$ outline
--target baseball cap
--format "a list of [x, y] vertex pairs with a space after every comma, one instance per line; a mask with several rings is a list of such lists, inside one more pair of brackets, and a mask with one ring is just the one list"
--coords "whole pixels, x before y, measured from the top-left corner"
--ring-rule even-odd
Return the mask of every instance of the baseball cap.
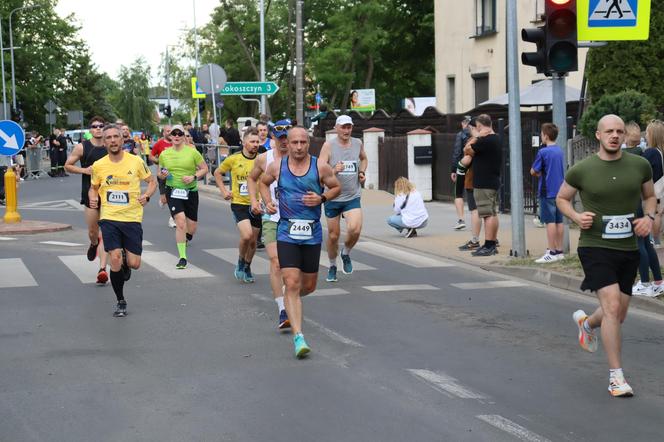
[[469, 123], [472, 119], [473, 118], [469, 115], [465, 115], [463, 119], [463, 122]]
[[272, 132], [276, 138], [282, 137], [283, 136], [287, 136], [288, 131], [292, 126], [292, 120], [287, 118], [276, 121], [272, 127]]
[[181, 124], [177, 124], [172, 126], [170, 131], [171, 133], [176, 130], [179, 130], [184, 133], [185, 131], [182, 125]]
[[353, 125], [353, 121], [351, 117], [347, 115], [342, 115], [338, 117], [337, 117], [335, 125], [344, 125], [349, 124]]

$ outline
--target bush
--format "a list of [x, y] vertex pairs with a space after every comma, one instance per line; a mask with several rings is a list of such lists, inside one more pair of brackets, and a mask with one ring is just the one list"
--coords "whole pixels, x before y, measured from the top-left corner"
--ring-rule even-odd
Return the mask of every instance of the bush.
[[603, 116], [609, 114], [614, 114], [620, 116], [626, 123], [630, 121], [635, 121], [644, 129], [651, 119], [656, 118], [658, 113], [653, 99], [647, 95], [633, 90], [628, 90], [620, 93], [605, 95], [599, 100], [588, 108], [583, 115], [579, 123], [579, 130], [585, 137], [594, 138], [598, 121]]

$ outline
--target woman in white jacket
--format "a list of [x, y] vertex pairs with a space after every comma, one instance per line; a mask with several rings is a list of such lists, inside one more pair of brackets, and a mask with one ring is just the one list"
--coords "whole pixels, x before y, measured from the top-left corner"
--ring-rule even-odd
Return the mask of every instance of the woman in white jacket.
[[395, 182], [395, 199], [393, 207], [395, 214], [387, 218], [387, 224], [396, 229], [401, 233], [406, 230], [405, 238], [417, 237], [417, 229], [423, 228], [427, 225], [428, 215], [423, 199], [420, 193], [416, 190], [414, 185], [406, 177], [399, 177]]

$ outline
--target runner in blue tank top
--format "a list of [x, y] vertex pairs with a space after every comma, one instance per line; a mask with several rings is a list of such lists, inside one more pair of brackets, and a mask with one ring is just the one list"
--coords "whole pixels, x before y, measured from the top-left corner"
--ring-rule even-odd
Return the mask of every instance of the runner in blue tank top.
[[321, 206], [324, 202], [335, 198], [340, 192], [340, 185], [331, 167], [309, 154], [309, 135], [303, 127], [295, 127], [288, 132], [289, 154], [280, 161], [271, 163], [262, 178], [261, 195], [269, 213], [276, 213], [277, 208], [269, 192], [269, 187], [274, 181], [278, 182], [277, 188], [280, 216], [277, 233], [277, 248], [279, 261], [285, 286], [285, 306], [294, 336], [295, 354], [297, 358], [305, 357], [310, 351], [302, 333], [302, 308], [301, 297], [315, 291], [318, 272], [322, 238], [322, 231], [320, 223]]

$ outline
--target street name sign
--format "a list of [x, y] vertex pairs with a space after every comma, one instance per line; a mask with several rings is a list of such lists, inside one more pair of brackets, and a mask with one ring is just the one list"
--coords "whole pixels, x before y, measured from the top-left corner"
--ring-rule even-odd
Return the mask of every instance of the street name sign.
[[279, 90], [279, 86], [273, 82], [227, 82], [220, 95], [273, 95]]
[[25, 133], [20, 125], [11, 120], [0, 121], [0, 155], [9, 156], [16, 155], [23, 148], [25, 141]]
[[606, 41], [629, 40], [647, 40], [649, 36], [651, 0], [579, 0], [577, 4], [577, 28], [579, 41]]

